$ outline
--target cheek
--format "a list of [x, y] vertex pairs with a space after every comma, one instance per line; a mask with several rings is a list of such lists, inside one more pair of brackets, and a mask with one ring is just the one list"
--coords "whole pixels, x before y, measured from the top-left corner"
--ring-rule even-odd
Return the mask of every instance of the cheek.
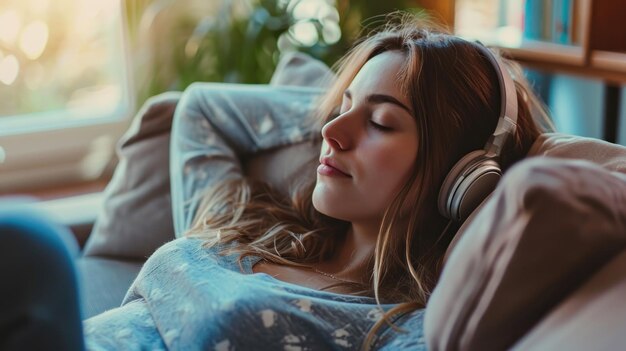
[[388, 193], [390, 198], [393, 198], [407, 182], [409, 177], [410, 177], [411, 171], [412, 160], [397, 160], [401, 162], [394, 163], [390, 163], [389, 170], [391, 171], [380, 177], [386, 186], [387, 187], [382, 188]]
[[372, 201], [383, 207], [387, 206], [393, 199], [408, 180], [411, 175], [415, 161], [416, 153], [404, 152], [399, 152], [397, 148], [392, 150], [383, 150], [379, 153], [377, 152], [370, 155], [368, 163], [371, 167], [368, 171], [367, 182], [362, 188]]
[[408, 144], [404, 147], [391, 147], [383, 149], [379, 149], [375, 152], [370, 153], [367, 157], [372, 168], [370, 174], [372, 175], [371, 180], [380, 182], [384, 179], [386, 184], [392, 184], [397, 187], [405, 182], [409, 176], [415, 162], [416, 152], [413, 145]]

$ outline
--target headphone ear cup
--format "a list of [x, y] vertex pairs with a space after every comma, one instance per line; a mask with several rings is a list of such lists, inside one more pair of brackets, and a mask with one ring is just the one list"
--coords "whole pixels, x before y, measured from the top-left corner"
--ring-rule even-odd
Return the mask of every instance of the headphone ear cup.
[[464, 221], [471, 213], [495, 188], [502, 175], [500, 167], [496, 160], [485, 156], [486, 152], [483, 150], [476, 150], [466, 155], [455, 164], [447, 175], [439, 192], [438, 205], [440, 213], [445, 217], [457, 221]]

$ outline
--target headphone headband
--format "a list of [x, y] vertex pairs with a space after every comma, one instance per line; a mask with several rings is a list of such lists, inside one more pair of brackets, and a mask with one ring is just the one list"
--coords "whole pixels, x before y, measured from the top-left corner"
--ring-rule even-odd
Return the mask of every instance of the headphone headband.
[[485, 147], [486, 155], [500, 157], [507, 140], [514, 135], [517, 124], [517, 114], [518, 110], [517, 103], [517, 97], [515, 85], [509, 73], [504, 64], [500, 62], [492, 52], [480, 42], [476, 42], [476, 46], [479, 50], [489, 61], [492, 65], [497, 76], [500, 89], [500, 111], [496, 128], [493, 134], [488, 141]]
[[490, 50], [478, 42], [473, 44], [490, 63], [496, 73], [500, 90], [500, 109], [496, 129], [487, 142], [483, 150], [476, 150], [464, 156], [454, 165], [445, 178], [439, 193], [438, 204], [439, 210], [442, 215], [456, 221], [463, 221], [495, 188], [502, 175], [502, 171], [499, 162], [503, 152], [509, 142], [514, 136], [517, 125], [517, 97], [515, 85], [507, 69]]

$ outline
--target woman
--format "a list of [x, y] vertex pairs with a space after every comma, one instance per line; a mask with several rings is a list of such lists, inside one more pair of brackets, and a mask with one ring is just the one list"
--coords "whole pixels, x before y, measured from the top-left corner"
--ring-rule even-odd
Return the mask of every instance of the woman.
[[[422, 311], [437, 280], [444, 253], [458, 225], [442, 216], [437, 209], [438, 192], [450, 168], [467, 153], [483, 148], [497, 126], [501, 102], [497, 73], [479, 45], [432, 29], [422, 28], [406, 17], [398, 24], [390, 25], [360, 42], [340, 63], [338, 77], [320, 107], [322, 146], [319, 159], [308, 168], [309, 182], [287, 196], [243, 177], [238, 157], [259, 147], [219, 134], [221, 127], [211, 117], [211, 101], [191, 87], [179, 105], [173, 126], [172, 167], [173, 202], [187, 205], [173, 209], [177, 232], [187, 237], [164, 245], [148, 260], [125, 298], [123, 306], [84, 322], [87, 348], [212, 349], [391, 349], [424, 347], [421, 331]], [[516, 81], [517, 123], [513, 140], [500, 159], [504, 169], [523, 157], [541, 130], [530, 111], [542, 111], [518, 69], [508, 64]], [[197, 191], [209, 183], [209, 193]]]

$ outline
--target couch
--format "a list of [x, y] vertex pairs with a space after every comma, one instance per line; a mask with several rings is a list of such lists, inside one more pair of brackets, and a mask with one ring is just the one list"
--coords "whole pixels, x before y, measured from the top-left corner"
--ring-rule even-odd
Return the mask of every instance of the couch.
[[[431, 348], [444, 350], [467, 349], [609, 349], [626, 344], [626, 336], [618, 330], [626, 328], [626, 178], [626, 147], [588, 138], [554, 133], [544, 135], [537, 140], [528, 155], [534, 162], [525, 162], [504, 178], [502, 186], [475, 211], [458, 232], [448, 252], [444, 271], [426, 310], [426, 338]], [[119, 142], [117, 150], [119, 162], [104, 194], [104, 204], [78, 261], [83, 317], [87, 318], [119, 305], [125, 293], [146, 259], [160, 245], [175, 238], [170, 194], [169, 157], [170, 128], [181, 93], [165, 93], [149, 100], [135, 116], [129, 129]], [[599, 221], [606, 224], [596, 237], [572, 237], [570, 227], [561, 224], [572, 222], [572, 218], [543, 218], [546, 225], [538, 224], [540, 230], [531, 230], [523, 226], [510, 229], [511, 219], [523, 218], [524, 212], [517, 200], [507, 203], [501, 200], [530, 178], [555, 186], [528, 186], [526, 192], [551, 199], [570, 192], [571, 184], [557, 177], [541, 176], [553, 163], [558, 175], [577, 171], [603, 174], [592, 179], [613, 189], [609, 205], [591, 204], [610, 216]], [[318, 153], [319, 142], [312, 140], [278, 148], [242, 160], [245, 173], [283, 188], [296, 176], [298, 166]], [[334, 78], [331, 71], [321, 63], [301, 54], [289, 54], [282, 59], [270, 83], [265, 87], [278, 95], [296, 85], [322, 88]], [[590, 218], [576, 218], [575, 225], [590, 226], [591, 233], [598, 220], [590, 210]], [[596, 195], [592, 187], [589, 194], [562, 198], [563, 203], [576, 200], [586, 201]], [[218, 91], [223, 85], [207, 83], [205, 89]], [[592, 184], [577, 183], [584, 188], [597, 186]], [[492, 254], [506, 251], [508, 255]]]

